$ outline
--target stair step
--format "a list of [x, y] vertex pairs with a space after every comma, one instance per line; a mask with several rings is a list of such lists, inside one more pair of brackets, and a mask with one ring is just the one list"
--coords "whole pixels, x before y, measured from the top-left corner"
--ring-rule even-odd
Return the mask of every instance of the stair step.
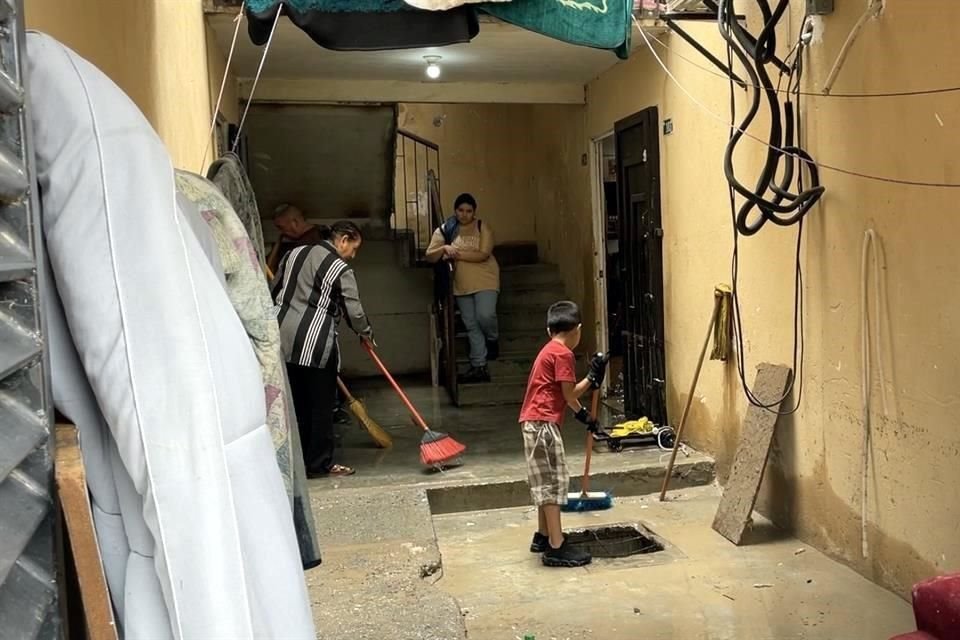
[[459, 385], [458, 393], [459, 399], [459, 406], [464, 407], [489, 406], [509, 406], [522, 404], [526, 387], [527, 377], [523, 376], [500, 379], [495, 379], [489, 383], [469, 384]]
[[494, 247], [493, 253], [497, 260], [502, 265], [529, 265], [538, 263], [538, 248], [536, 242], [511, 242], [507, 243], [502, 243]]
[[[516, 353], [503, 352], [498, 359], [487, 363], [488, 369], [494, 381], [521, 377], [526, 379], [538, 354], [537, 350]], [[464, 373], [469, 367], [468, 350], [457, 351], [458, 357], [457, 361], [459, 370]], [[585, 371], [585, 357], [577, 355], [577, 372]]]
[[[500, 348], [503, 353], [531, 353], [536, 354], [545, 343], [547, 339], [545, 330], [521, 331], [504, 331], [501, 327], [500, 342]], [[465, 332], [461, 332], [457, 334], [456, 348], [458, 354], [466, 354], [469, 350], [469, 342]]]
[[503, 288], [520, 287], [531, 287], [545, 285], [556, 285], [562, 287], [563, 283], [558, 268], [552, 265], [538, 264], [513, 267], [502, 267], [501, 272], [501, 283]]
[[504, 289], [498, 299], [498, 313], [504, 313], [514, 311], [520, 311], [538, 314], [545, 324], [547, 309], [555, 302], [565, 299], [563, 289], [559, 287], [544, 287], [517, 290], [511, 289]]
[[[529, 333], [535, 331], [546, 338], [546, 320], [545, 309], [540, 313], [532, 312], [530, 308], [524, 307], [507, 306], [498, 310], [497, 317], [500, 334], [511, 334], [517, 332]], [[466, 331], [458, 313], [456, 321], [457, 334], [461, 335]]]

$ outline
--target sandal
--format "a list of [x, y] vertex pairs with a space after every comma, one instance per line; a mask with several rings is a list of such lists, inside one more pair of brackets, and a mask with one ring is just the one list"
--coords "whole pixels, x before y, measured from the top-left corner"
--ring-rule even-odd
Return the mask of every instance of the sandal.
[[331, 468], [327, 475], [334, 477], [340, 477], [353, 475], [357, 472], [353, 468], [343, 465], [338, 464], [334, 464]]

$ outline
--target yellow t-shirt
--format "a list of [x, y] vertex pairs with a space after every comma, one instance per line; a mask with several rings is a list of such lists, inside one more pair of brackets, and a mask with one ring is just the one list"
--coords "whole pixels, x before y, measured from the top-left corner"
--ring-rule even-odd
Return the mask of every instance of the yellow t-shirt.
[[[463, 252], [483, 252], [489, 255], [483, 262], [472, 262], [462, 259], [455, 261], [454, 276], [454, 295], [468, 295], [480, 291], [491, 290], [500, 291], [499, 266], [492, 253], [494, 242], [494, 236], [489, 224], [477, 222], [468, 226], [460, 226], [457, 237], [452, 241], [452, 246]], [[442, 232], [438, 228], [433, 235], [428, 251], [436, 250], [445, 244]]]

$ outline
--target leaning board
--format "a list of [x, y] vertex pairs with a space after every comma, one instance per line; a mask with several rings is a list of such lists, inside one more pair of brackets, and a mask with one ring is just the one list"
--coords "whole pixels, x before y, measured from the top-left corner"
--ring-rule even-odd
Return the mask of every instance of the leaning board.
[[[745, 416], [738, 450], [713, 523], [713, 529], [738, 546], [749, 524], [765, 468], [778, 416], [779, 406], [771, 410], [758, 407], [750, 404]], [[753, 388], [754, 394], [761, 404], [770, 405], [782, 397], [790, 381], [791, 368], [779, 365], [761, 364]]]

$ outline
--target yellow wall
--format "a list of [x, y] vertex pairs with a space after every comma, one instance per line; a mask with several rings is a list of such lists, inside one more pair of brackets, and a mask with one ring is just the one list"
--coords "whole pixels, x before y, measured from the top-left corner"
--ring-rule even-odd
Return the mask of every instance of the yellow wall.
[[[213, 30], [207, 23], [206, 27], [207, 59], [209, 90], [211, 112], [216, 105], [226, 67], [227, 57], [225, 52], [220, 48]], [[238, 88], [238, 80], [232, 72], [228, 75], [221, 102], [220, 111], [229, 123], [238, 123], [241, 115]], [[242, 30], [238, 37], [244, 37]]]
[[[498, 242], [537, 242], [541, 261], [557, 264], [569, 296], [583, 306], [585, 333], [583, 343], [585, 349], [595, 348], [592, 273], [592, 236], [588, 222], [590, 214], [590, 186], [587, 180], [588, 168], [581, 163], [581, 156], [588, 150], [584, 138], [584, 107], [580, 105], [470, 104], [403, 104], [399, 112], [400, 127], [438, 144], [440, 148], [442, 197], [445, 215], [450, 215], [454, 197], [465, 190], [477, 196], [481, 216], [493, 226]], [[436, 118], [442, 118], [440, 126], [433, 125]]]
[[87, 0], [83, 2], [65, 2], [61, 0], [25, 0], [26, 21], [29, 28], [43, 31], [57, 38], [101, 69], [125, 91], [143, 112], [165, 143], [176, 166], [195, 171], [199, 169], [210, 121], [210, 92], [208, 78], [205, 23], [201, 3], [181, 0]]
[[[960, 306], [954, 294], [960, 286], [954, 239], [960, 232], [956, 190], [897, 186], [823, 171], [827, 196], [808, 218], [802, 255], [806, 300], [806, 355], [803, 398], [797, 415], [781, 419], [761, 499], [763, 510], [807, 541], [850, 563], [858, 570], [905, 595], [911, 584], [934, 573], [960, 569], [960, 502], [954, 497], [960, 482], [960, 430], [956, 429], [960, 370]], [[696, 106], [670, 82], [649, 54], [642, 50], [589, 85], [585, 141], [612, 128], [615, 121], [654, 104], [676, 125], [673, 135], [661, 137], [667, 358], [671, 415], [678, 420], [711, 309], [713, 284], [729, 281], [731, 238], [729, 203], [720, 163], [728, 129]], [[956, 93], [914, 98], [854, 99], [812, 97], [805, 100], [807, 148], [819, 162], [868, 173], [920, 180], [960, 183], [960, 166], [955, 159], [960, 113], [960, 98]], [[885, 15], [864, 28], [834, 89], [838, 92], [880, 92], [960, 85], [960, 68], [950, 62], [960, 24], [960, 4], [938, 0], [918, 0], [910, 3], [890, 3]], [[796, 229], [766, 228], [741, 243], [741, 287], [748, 379], [762, 360], [790, 364], [792, 343], [792, 258]], [[886, 387], [891, 399], [890, 416], [882, 415], [876, 372], [874, 378], [872, 462], [868, 480], [869, 558], [860, 558], [861, 417], [860, 368], [860, 257], [864, 230], [875, 229], [885, 248], [886, 305], [884, 310]], [[711, 362], [704, 367], [689, 427], [694, 444], [716, 454], [722, 480], [728, 472], [745, 406], [733, 367]], [[680, 58], [708, 64], [675, 36], [665, 62], [686, 87], [717, 114], [728, 114], [727, 82]], [[836, 55], [865, 3], [837, 3], [837, 13], [825, 19], [825, 40], [811, 49], [804, 90], [818, 93]], [[746, 140], [737, 161], [742, 176], [752, 182], [763, 147]], [[691, 31], [721, 57], [726, 57], [713, 25], [693, 25]], [[783, 36], [781, 47], [789, 47], [801, 23], [796, 13]], [[577, 264], [588, 262], [582, 246]], [[589, 218], [578, 223], [586, 231]]]
[[542, 260], [557, 265], [564, 283], [566, 295], [582, 307], [584, 330], [580, 349], [585, 352], [595, 351], [597, 347], [594, 327], [593, 246], [592, 229], [590, 225], [591, 208], [589, 167], [582, 162], [588, 148], [585, 138], [584, 108], [580, 106], [534, 105], [531, 109], [531, 132], [534, 146], [537, 150], [537, 170], [532, 181], [533, 207], [538, 248]]
[[[535, 218], [530, 191], [531, 177], [540, 158], [530, 143], [530, 109], [527, 105], [429, 104], [402, 104], [399, 108], [399, 127], [439, 145], [441, 168], [440, 180], [444, 214], [451, 216], [454, 198], [462, 192], [469, 192], [477, 198], [479, 215], [493, 227], [498, 243], [535, 240]], [[433, 124], [436, 118], [441, 118], [439, 127]]]

